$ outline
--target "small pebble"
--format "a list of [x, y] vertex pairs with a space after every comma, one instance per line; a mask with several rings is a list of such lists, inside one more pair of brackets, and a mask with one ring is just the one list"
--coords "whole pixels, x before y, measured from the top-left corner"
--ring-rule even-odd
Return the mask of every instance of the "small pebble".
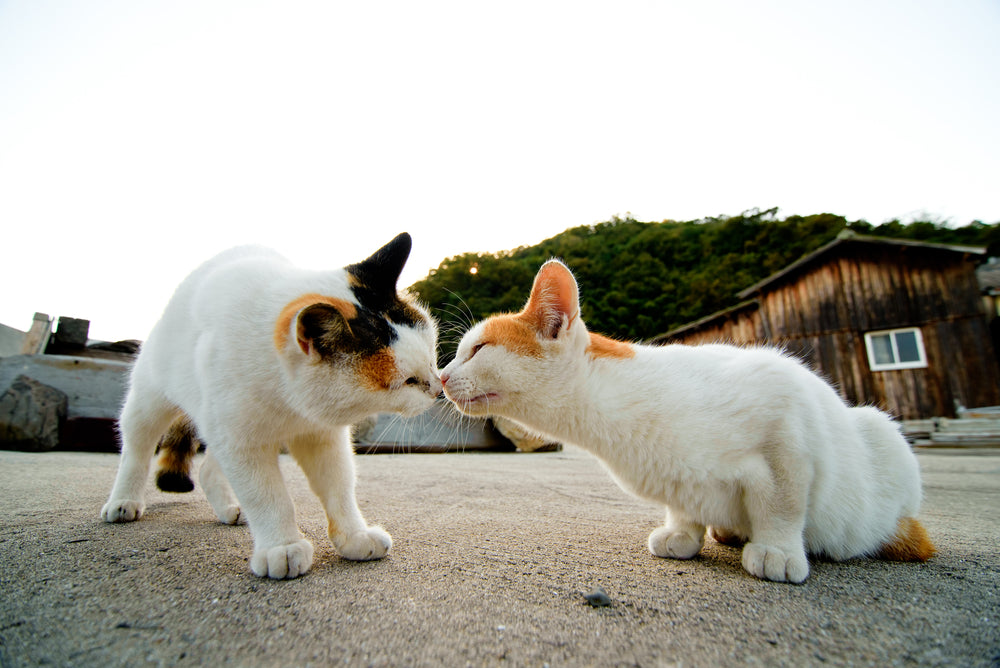
[[606, 607], [612, 605], [612, 600], [601, 587], [597, 587], [589, 594], [585, 594], [584, 597], [591, 607]]

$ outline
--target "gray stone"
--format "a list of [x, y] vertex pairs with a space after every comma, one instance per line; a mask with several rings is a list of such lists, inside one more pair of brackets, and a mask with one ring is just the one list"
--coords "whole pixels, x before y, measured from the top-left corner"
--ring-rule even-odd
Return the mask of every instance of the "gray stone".
[[62, 347], [73, 348], [82, 348], [87, 345], [89, 332], [89, 320], [60, 316], [54, 336], [55, 343]]
[[390, 414], [380, 414], [373, 420], [369, 419], [354, 426], [353, 433], [357, 453], [388, 452], [461, 452], [485, 450], [512, 450], [514, 446], [485, 419], [461, 416], [447, 400], [439, 399], [431, 408], [417, 416], [406, 418]]
[[0, 388], [7, 387], [18, 375], [26, 375], [65, 393], [69, 397], [68, 419], [84, 418], [117, 419], [125, 397], [131, 362], [119, 360], [57, 355], [20, 355], [0, 359]]
[[526, 429], [514, 421], [500, 417], [494, 417], [492, 421], [497, 431], [509, 440], [520, 450], [524, 452], [547, 452], [558, 451], [562, 449], [561, 444], [552, 442]]
[[59, 444], [60, 432], [67, 416], [68, 398], [65, 393], [24, 375], [19, 375], [0, 398], [0, 447], [7, 449], [25, 450], [38, 452], [52, 450]]

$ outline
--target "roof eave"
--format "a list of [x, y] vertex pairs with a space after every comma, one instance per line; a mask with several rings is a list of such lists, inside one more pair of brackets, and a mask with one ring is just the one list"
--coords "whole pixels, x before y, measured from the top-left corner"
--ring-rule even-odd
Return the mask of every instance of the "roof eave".
[[746, 299], [757, 293], [766, 286], [783, 278], [842, 244], [849, 243], [864, 243], [921, 248], [954, 252], [962, 254], [985, 255], [986, 251], [985, 247], [938, 244], [902, 239], [868, 236], [852, 234], [846, 235], [842, 233], [836, 239], [795, 261], [779, 271], [736, 294], [739, 299]]

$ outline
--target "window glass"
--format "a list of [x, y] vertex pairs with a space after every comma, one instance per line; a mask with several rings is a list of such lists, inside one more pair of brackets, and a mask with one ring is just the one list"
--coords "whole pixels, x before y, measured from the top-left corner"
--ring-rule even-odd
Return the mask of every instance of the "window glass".
[[900, 363], [906, 363], [919, 362], [921, 357], [917, 342], [915, 330], [901, 331], [894, 334], [896, 342], [896, 346], [899, 359], [897, 361]]
[[898, 329], [866, 333], [864, 337], [866, 345], [869, 364], [872, 371], [885, 371], [903, 369], [927, 368], [927, 360], [920, 328], [903, 328]]
[[879, 365], [895, 363], [889, 334], [871, 335], [870, 340], [875, 363]]

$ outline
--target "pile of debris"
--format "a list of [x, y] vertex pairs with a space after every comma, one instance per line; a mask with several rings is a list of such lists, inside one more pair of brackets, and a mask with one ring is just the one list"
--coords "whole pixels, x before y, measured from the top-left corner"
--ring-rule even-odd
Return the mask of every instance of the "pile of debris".
[[958, 407], [957, 418], [947, 418], [941, 417], [923, 420], [912, 420], [904, 423], [904, 434], [912, 445], [919, 447], [968, 448], [1000, 447], [1000, 407], [969, 409]]
[[47, 451], [55, 448], [113, 452], [118, 450], [115, 421], [124, 396], [129, 368], [139, 348], [139, 341], [93, 342], [88, 339], [90, 321], [61, 316], [53, 330], [54, 320], [44, 313], [36, 313], [32, 326], [23, 336], [18, 354], [0, 358], [0, 443], [4, 448], [34, 451]]

